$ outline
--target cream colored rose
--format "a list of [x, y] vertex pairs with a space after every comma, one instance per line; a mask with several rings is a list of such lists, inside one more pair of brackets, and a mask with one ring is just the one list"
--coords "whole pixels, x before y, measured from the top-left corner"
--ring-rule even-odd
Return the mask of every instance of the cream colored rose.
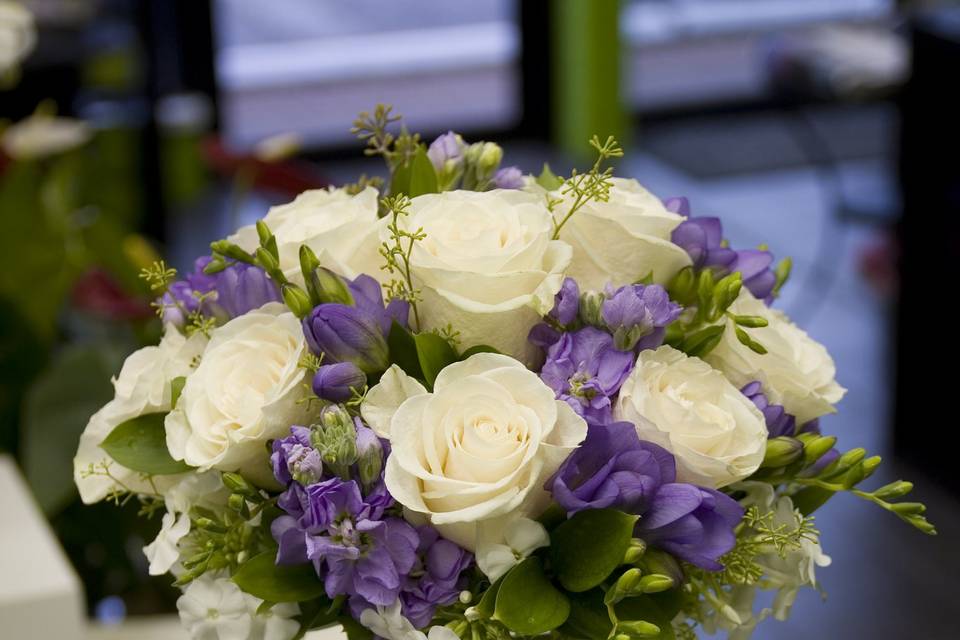
[[[378, 191], [369, 187], [358, 194], [352, 196], [343, 189], [320, 189], [303, 192], [290, 203], [272, 207], [263, 219], [277, 238], [280, 267], [289, 280], [302, 283], [299, 257], [300, 245], [307, 245], [316, 253], [322, 265], [348, 278], [352, 278], [364, 273], [380, 280], [383, 260], [379, 253], [378, 229], [382, 226], [378, 218]], [[226, 239], [251, 253], [260, 245], [255, 225], [247, 225]]]
[[736, 386], [741, 387], [755, 380], [761, 381], [764, 392], [772, 403], [783, 405], [787, 412], [795, 416], [799, 424], [835, 411], [834, 405], [842, 399], [847, 391], [835, 381], [836, 369], [832, 358], [824, 346], [812, 339], [781, 312], [771, 309], [744, 289], [729, 310], [734, 314], [760, 316], [768, 321], [768, 327], [748, 330], [752, 338], [764, 346], [768, 353], [760, 355], [738, 342], [732, 325], [728, 327], [720, 343], [705, 357], [713, 366], [721, 370]]
[[768, 433], [762, 412], [720, 373], [699, 358], [691, 357], [665, 344], [656, 350], [641, 351], [634, 369], [621, 388], [614, 410], [614, 418], [634, 423], [641, 439], [650, 441], [671, 451], [677, 459], [678, 480], [712, 488], [719, 488], [746, 477], [756, 471], [764, 457]]
[[16, 68], [19, 64], [32, 50], [36, 41], [36, 28], [32, 14], [20, 3], [7, 0], [0, 0], [0, 83], [6, 73]]
[[[422, 290], [423, 300], [419, 303], [420, 317], [424, 329], [444, 328], [449, 324], [458, 330], [463, 347], [486, 343], [531, 365], [538, 351], [526, 341], [528, 332], [552, 306], [555, 293], [559, 290], [571, 255], [571, 248], [564, 242], [551, 240], [552, 222], [542, 199], [517, 190], [495, 190], [487, 192], [453, 191], [413, 198], [409, 214], [402, 222], [411, 230], [422, 228], [427, 237], [414, 246], [410, 260], [415, 282]], [[388, 239], [386, 230], [381, 237]]]
[[255, 481], [270, 483], [271, 476], [265, 442], [286, 433], [290, 427], [305, 418], [305, 403], [301, 403], [306, 372], [298, 364], [306, 348], [300, 322], [280, 304], [273, 303], [232, 320], [214, 331], [200, 364], [186, 382], [177, 405], [166, 417], [167, 446], [172, 456], [202, 470], [213, 468], [225, 471], [241, 471]]
[[433, 393], [422, 392], [405, 400], [391, 417], [388, 430], [392, 448], [386, 467], [386, 484], [392, 496], [412, 513], [411, 520], [426, 519], [448, 538], [471, 550], [476, 549], [478, 530], [495, 519], [505, 520], [519, 516], [536, 517], [550, 500], [542, 485], [586, 435], [586, 424], [566, 403], [556, 400], [553, 391], [518, 361], [503, 355], [482, 353], [446, 367], [436, 379]]
[[[119, 374], [113, 381], [115, 392], [114, 398], [91, 417], [81, 437], [77, 453], [74, 459], [74, 479], [82, 499], [87, 504], [98, 502], [116, 489], [153, 492], [155, 488], [138, 473], [113, 461], [99, 445], [119, 424], [144, 414], [168, 412], [171, 407], [171, 382], [174, 378], [191, 374], [195, 360], [204, 350], [207, 341], [200, 333], [186, 339], [172, 325], [168, 325], [159, 345], [142, 348], [129, 356], [124, 363]], [[154, 481], [162, 491], [163, 485], [178, 481], [181, 476], [158, 476]], [[105, 465], [109, 470], [109, 477], [104, 471]]]
[[[638, 281], [652, 273], [654, 283], [665, 284], [681, 269], [691, 263], [686, 251], [671, 242], [671, 232], [684, 218], [667, 210], [659, 199], [644, 189], [635, 179], [614, 178], [608, 202], [590, 202], [574, 213], [562, 228], [560, 238], [573, 246], [573, 258], [567, 275], [576, 279], [582, 290], [601, 290], [609, 283], [618, 286]], [[563, 219], [572, 203], [570, 195], [555, 209], [554, 214], [558, 222]], [[561, 192], [554, 192], [551, 197], [562, 198]]]

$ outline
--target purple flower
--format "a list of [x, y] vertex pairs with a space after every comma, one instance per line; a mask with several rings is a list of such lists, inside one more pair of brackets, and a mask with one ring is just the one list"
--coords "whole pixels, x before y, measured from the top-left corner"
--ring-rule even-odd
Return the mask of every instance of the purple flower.
[[637, 526], [636, 535], [652, 546], [664, 550], [676, 557], [707, 570], [718, 571], [724, 567], [718, 562], [722, 556], [732, 549], [736, 541], [734, 529], [743, 518], [744, 510], [739, 503], [719, 491], [681, 483], [663, 484], [658, 490], [649, 509], [642, 514]]
[[380, 284], [370, 276], [363, 274], [348, 283], [348, 287], [354, 299], [354, 306], [369, 316], [379, 325], [384, 336], [388, 334], [393, 321], [395, 321], [403, 327], [407, 326], [409, 311], [409, 303], [400, 299], [393, 299], [384, 307], [382, 290]]
[[736, 259], [730, 267], [731, 271], [738, 271], [742, 274], [743, 284], [757, 299], [763, 300], [768, 305], [772, 303], [773, 297], [773, 292], [776, 282], [776, 276], [771, 267], [774, 259], [770, 251], [756, 249], [738, 250]]
[[473, 565], [473, 555], [456, 544], [439, 536], [438, 532], [430, 526], [422, 526], [417, 531], [420, 541], [417, 551], [417, 561], [400, 595], [404, 615], [418, 628], [426, 627], [432, 619], [437, 606], [446, 606], [456, 601], [461, 591], [467, 587], [468, 579], [464, 572]]
[[160, 301], [164, 306], [164, 322], [171, 322], [181, 327], [185, 321], [184, 312], [192, 312], [200, 308], [204, 315], [225, 320], [240, 316], [269, 302], [279, 302], [281, 298], [277, 287], [261, 268], [243, 263], [234, 263], [216, 274], [206, 274], [203, 270], [211, 260], [208, 255], [195, 259], [193, 271], [183, 280], [172, 283]]
[[558, 398], [567, 402], [576, 412], [590, 421], [602, 424], [611, 421], [611, 398], [618, 390], [634, 366], [634, 354], [614, 348], [613, 339], [609, 334], [597, 328], [588, 326], [574, 332], [566, 333], [548, 350], [546, 362], [541, 370], [541, 377], [555, 392]]
[[606, 326], [613, 332], [614, 342], [617, 348], [625, 351], [657, 348], [662, 343], [666, 326], [673, 322], [681, 314], [682, 308], [671, 301], [665, 289], [659, 285], [634, 284], [623, 286], [615, 290], [611, 286], [607, 286], [606, 299], [601, 306], [601, 315]]
[[367, 380], [366, 375], [358, 366], [351, 362], [340, 362], [332, 364], [320, 366], [313, 378], [312, 387], [315, 394], [320, 398], [333, 402], [343, 402], [352, 398], [354, 389], [361, 392]]
[[586, 440], [563, 464], [547, 485], [557, 503], [570, 515], [584, 509], [616, 508], [629, 513], [641, 514], [647, 511], [657, 491], [662, 484], [675, 482], [676, 466], [674, 457], [666, 450], [652, 443], [640, 441], [633, 424], [626, 422], [615, 422], [605, 425], [590, 424]]
[[548, 315], [560, 325], [565, 327], [572, 324], [578, 318], [580, 292], [576, 281], [572, 278], [567, 277], [564, 280], [559, 291], [555, 296], [554, 305]]
[[686, 197], [672, 197], [664, 200], [663, 202], [664, 206], [667, 210], [685, 217], [689, 216], [691, 211], [689, 201]]
[[438, 174], [445, 171], [446, 166], [448, 162], [459, 164], [463, 162], [463, 158], [466, 146], [461, 137], [452, 131], [448, 132], [437, 137], [429, 146], [427, 151], [427, 155]]
[[316, 306], [308, 316], [303, 319], [303, 330], [310, 349], [317, 354], [323, 354], [328, 362], [351, 362], [365, 373], [375, 373], [385, 370], [389, 365], [389, 355], [386, 339], [377, 318], [358, 307], [335, 303], [329, 303]]
[[737, 252], [723, 245], [723, 234], [721, 221], [714, 217], [691, 217], [681, 223], [673, 230], [671, 238], [673, 243], [684, 249], [690, 257], [695, 269], [714, 268], [724, 272], [729, 270], [737, 257]]
[[494, 188], [503, 189], [520, 189], [524, 187], [524, 177], [522, 172], [517, 166], [509, 166], [500, 169], [495, 173], [492, 179], [492, 184]]
[[784, 436], [794, 436], [796, 432], [796, 424], [795, 417], [787, 413], [782, 405], [769, 404], [768, 399], [762, 390], [762, 384], [758, 381], [754, 381], [742, 387], [741, 392], [748, 397], [761, 412], [765, 419], [769, 438]]
[[[275, 478], [283, 485], [288, 485], [295, 479], [302, 484], [307, 485], [320, 479], [322, 472], [322, 464], [319, 454], [314, 450], [310, 441], [310, 429], [302, 426], [294, 426], [290, 429], [291, 435], [274, 440], [272, 446], [271, 461]], [[306, 479], [310, 481], [303, 482]]]

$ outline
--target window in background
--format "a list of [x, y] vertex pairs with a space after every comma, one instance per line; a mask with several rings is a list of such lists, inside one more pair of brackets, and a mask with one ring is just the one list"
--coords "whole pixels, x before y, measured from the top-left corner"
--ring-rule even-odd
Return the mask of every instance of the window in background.
[[359, 111], [370, 109], [376, 102], [392, 102], [413, 129], [428, 132], [451, 127], [461, 130], [507, 128], [520, 116], [519, 79], [519, 31], [514, 0], [473, 0], [468, 3], [429, 0], [389, 3], [378, 0], [285, 0], [281, 3], [215, 0], [216, 65], [220, 89], [222, 129], [229, 144], [243, 148], [269, 135], [290, 131], [300, 134], [308, 147], [335, 146], [350, 141], [349, 124]]

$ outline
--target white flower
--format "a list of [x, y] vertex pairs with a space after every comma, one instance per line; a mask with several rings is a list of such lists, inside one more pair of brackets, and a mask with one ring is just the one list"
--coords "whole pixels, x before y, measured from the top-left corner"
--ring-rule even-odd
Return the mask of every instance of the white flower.
[[[290, 203], [272, 207], [263, 219], [273, 232], [278, 244], [280, 267], [289, 280], [302, 283], [299, 255], [300, 245], [307, 245], [316, 253], [322, 265], [350, 279], [362, 273], [379, 279], [383, 260], [379, 253], [378, 229], [382, 226], [378, 218], [378, 192], [372, 186], [357, 194], [352, 196], [343, 189], [320, 189], [303, 192]], [[251, 252], [260, 245], [255, 225], [247, 225], [226, 239]]]
[[[83, 501], [88, 504], [98, 502], [117, 489], [128, 489], [134, 491], [153, 492], [153, 488], [138, 472], [130, 470], [111, 460], [100, 445], [117, 425], [144, 414], [165, 412], [171, 409], [171, 381], [177, 377], [190, 375], [194, 359], [202, 353], [207, 340], [199, 333], [187, 339], [169, 324], [165, 329], [165, 334], [159, 345], [142, 348], [129, 356], [124, 363], [118, 376], [113, 381], [116, 396], [91, 417], [81, 437], [77, 453], [74, 459], [74, 479]], [[161, 490], [164, 484], [176, 482], [179, 477], [159, 476], [153, 480]], [[106, 465], [109, 469], [109, 476], [104, 473]]]
[[553, 391], [520, 363], [504, 355], [482, 353], [446, 367], [435, 380], [433, 393], [422, 393], [405, 400], [391, 417], [388, 434], [393, 448], [386, 465], [386, 486], [395, 499], [409, 510], [426, 517], [444, 536], [471, 550], [476, 548], [478, 525], [492, 518], [538, 515], [549, 499], [542, 485], [586, 435], [586, 423], [565, 403], [555, 399]]
[[261, 613], [257, 613], [262, 600], [244, 592], [229, 578], [208, 573], [191, 582], [177, 602], [181, 623], [193, 640], [291, 640], [299, 631], [299, 623], [293, 618], [300, 613], [296, 603], [280, 603]]
[[32, 14], [20, 3], [6, 0], [0, 0], [0, 81], [4, 74], [16, 68], [19, 63], [32, 51], [36, 41], [36, 28]]
[[214, 331], [200, 364], [186, 382], [177, 405], [166, 417], [167, 446], [173, 457], [203, 470], [214, 468], [225, 471], [242, 471], [255, 481], [270, 483], [271, 477], [265, 445], [267, 440], [281, 436], [304, 416], [305, 406], [299, 402], [306, 373], [298, 364], [306, 348], [300, 321], [281, 304], [271, 303], [257, 310], [236, 318]]
[[394, 364], [383, 374], [378, 384], [369, 390], [361, 406], [361, 414], [364, 422], [374, 430], [380, 437], [389, 438], [390, 428], [390, 421], [402, 403], [410, 397], [427, 393], [427, 389], [414, 378], [406, 374], [398, 365]]
[[91, 137], [91, 129], [85, 122], [69, 118], [52, 116], [44, 114], [34, 114], [5, 129], [0, 143], [5, 151], [10, 157], [17, 159], [42, 158], [65, 152], [85, 144]]
[[[410, 231], [422, 229], [427, 237], [413, 246], [410, 262], [416, 287], [422, 288], [422, 300], [418, 305], [424, 329], [444, 328], [449, 324], [456, 328], [465, 347], [485, 343], [530, 365], [537, 354], [537, 349], [526, 340], [528, 332], [552, 306], [555, 293], [559, 290], [572, 250], [565, 242], [551, 240], [553, 223], [542, 199], [517, 190], [495, 190], [487, 192], [454, 191], [420, 196], [412, 200], [408, 215], [400, 221]], [[389, 241], [389, 232], [384, 228], [380, 238]]]
[[[492, 583], [504, 575], [514, 566], [532, 554], [536, 549], [549, 546], [549, 535], [543, 525], [529, 518], [519, 517], [513, 519], [504, 526], [499, 521], [483, 525], [478, 533], [478, 543], [476, 555], [477, 565]], [[489, 531], [490, 526], [502, 527], [502, 532]], [[503, 543], [487, 542], [487, 539], [495, 540], [502, 537]]]
[[149, 575], [161, 575], [169, 571], [176, 565], [180, 556], [179, 543], [189, 532], [191, 528], [189, 513], [194, 506], [202, 506], [208, 509], [222, 509], [226, 504], [229, 494], [221, 482], [219, 474], [212, 472], [186, 474], [179, 476], [180, 480], [164, 492], [165, 507], [167, 511], [163, 516], [161, 529], [154, 541], [143, 548], [149, 564]]
[[401, 604], [398, 600], [388, 606], [378, 605], [374, 608], [368, 608], [361, 613], [360, 620], [361, 624], [372, 631], [379, 637], [385, 640], [459, 640], [458, 635], [448, 628], [439, 626], [432, 627], [427, 635], [416, 629], [411, 622], [401, 614]]
[[678, 480], [713, 488], [721, 487], [748, 476], [758, 468], [765, 454], [767, 433], [764, 417], [754, 404], [716, 370], [698, 358], [689, 356], [665, 344], [656, 350], [641, 351], [636, 366], [622, 387], [614, 411], [615, 419], [633, 422], [641, 439], [651, 441], [671, 451], [677, 459]]
[[767, 320], [769, 326], [750, 330], [751, 337], [764, 346], [768, 353], [760, 355], [738, 342], [732, 325], [727, 328], [721, 341], [706, 357], [707, 361], [720, 370], [737, 386], [741, 387], [755, 380], [761, 381], [764, 391], [771, 403], [783, 405], [787, 412], [795, 416], [799, 425], [836, 410], [832, 406], [841, 400], [847, 390], [835, 382], [835, 365], [825, 347], [812, 339], [781, 312], [771, 309], [744, 289], [730, 308], [732, 314], [759, 316]]
[[[602, 290], [609, 282], [617, 286], [637, 281], [651, 274], [654, 283], [665, 284], [681, 269], [691, 263], [686, 251], [671, 242], [671, 231], [682, 222], [683, 217], [667, 210], [658, 198], [644, 189], [635, 179], [614, 178], [608, 202], [591, 201], [573, 214], [562, 228], [560, 238], [573, 246], [573, 258], [567, 274], [577, 280], [581, 290]], [[553, 210], [558, 223], [563, 219], [572, 203], [572, 196], [567, 195], [563, 203]], [[563, 197], [560, 192], [553, 192], [550, 197], [558, 198]]]

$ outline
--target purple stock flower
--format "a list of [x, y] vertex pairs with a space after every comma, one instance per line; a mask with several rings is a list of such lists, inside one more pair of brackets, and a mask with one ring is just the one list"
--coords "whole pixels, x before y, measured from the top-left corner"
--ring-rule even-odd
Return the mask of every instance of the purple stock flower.
[[274, 440], [272, 446], [271, 461], [275, 478], [282, 484], [287, 485], [294, 480], [305, 485], [320, 479], [322, 472], [322, 464], [319, 454], [314, 450], [310, 441], [310, 429], [302, 426], [294, 426], [290, 429], [291, 435]]
[[492, 183], [493, 187], [501, 189], [522, 189], [524, 186], [524, 177], [522, 172], [517, 166], [510, 166], [499, 169], [492, 178]]
[[462, 163], [466, 146], [461, 137], [452, 131], [449, 131], [437, 137], [428, 147], [427, 155], [438, 174], [445, 170], [447, 162]]
[[361, 391], [366, 383], [366, 375], [358, 366], [351, 362], [341, 362], [333, 364], [320, 366], [313, 378], [312, 387], [315, 394], [321, 398], [333, 402], [343, 402], [350, 399], [353, 395], [353, 390]]
[[602, 330], [588, 326], [574, 332], [566, 333], [548, 350], [547, 359], [541, 371], [541, 379], [556, 392], [558, 398], [567, 402], [576, 412], [590, 421], [602, 424], [610, 421], [612, 407], [611, 398], [618, 390], [634, 366], [634, 356], [632, 352], [620, 351], [614, 347], [612, 337]]
[[639, 350], [656, 348], [662, 343], [666, 326], [673, 322], [681, 314], [682, 308], [671, 301], [665, 289], [659, 285], [634, 284], [623, 286], [615, 290], [608, 284], [605, 301], [601, 304], [601, 315], [605, 324], [613, 333], [615, 346], [622, 350]]
[[716, 268], [722, 271], [728, 271], [737, 257], [737, 252], [723, 245], [723, 233], [720, 219], [713, 217], [689, 217], [674, 229], [671, 236], [672, 242], [685, 250], [691, 258], [695, 269], [710, 268]]
[[539, 323], [530, 330], [528, 340], [533, 344], [546, 350], [561, 338], [561, 332], [558, 328], [566, 329], [572, 327], [579, 316], [580, 300], [580, 291], [575, 279], [567, 277], [563, 282], [559, 291], [555, 294], [554, 305], [547, 315], [548, 322]]
[[463, 573], [473, 565], [473, 555], [456, 544], [439, 536], [438, 532], [430, 526], [424, 526], [417, 529], [420, 541], [417, 551], [417, 561], [400, 595], [404, 615], [418, 628], [426, 627], [431, 620], [437, 607], [447, 605], [456, 601], [461, 591], [467, 587], [468, 577]]
[[583, 509], [616, 508], [630, 513], [641, 514], [648, 509], [661, 484], [674, 482], [676, 475], [676, 461], [668, 451], [652, 443], [640, 441], [633, 424], [626, 422], [615, 422], [605, 425], [589, 424], [586, 440], [563, 464], [547, 485], [557, 503], [571, 515]]
[[636, 534], [651, 546], [662, 549], [676, 557], [707, 570], [718, 571], [722, 569], [719, 559], [734, 547], [736, 540], [734, 529], [743, 518], [744, 510], [739, 503], [719, 491], [682, 483], [663, 484], [658, 490], [649, 509], [643, 514], [637, 525]]

